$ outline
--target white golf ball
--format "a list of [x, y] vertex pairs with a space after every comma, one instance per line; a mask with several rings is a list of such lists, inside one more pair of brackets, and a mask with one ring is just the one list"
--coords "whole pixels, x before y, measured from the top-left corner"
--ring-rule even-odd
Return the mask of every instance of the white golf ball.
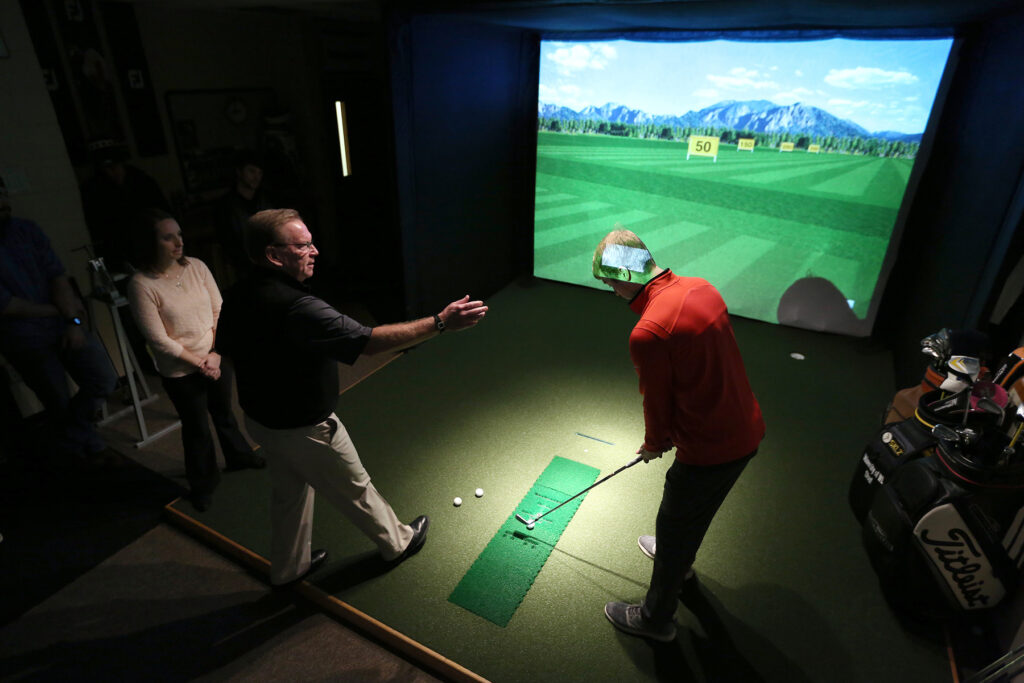
[[463, 500], [459, 497], [455, 497], [453, 501], [454, 506], [457, 506], [455, 507], [461, 506]]
[[477, 488], [475, 491], [475, 496], [479, 498], [483, 496], [484, 492], [482, 488]]
[[532, 530], [535, 528], [535, 524], [531, 522], [532, 523], [527, 524], [527, 528], [528, 530]]

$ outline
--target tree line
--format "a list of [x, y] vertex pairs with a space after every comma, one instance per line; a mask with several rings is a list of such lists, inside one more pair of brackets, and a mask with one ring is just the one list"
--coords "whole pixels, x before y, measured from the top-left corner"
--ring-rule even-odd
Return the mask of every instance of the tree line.
[[574, 134], [593, 134], [635, 138], [687, 142], [691, 135], [704, 136], [717, 136], [723, 144], [736, 144], [740, 138], [754, 138], [756, 147], [778, 148], [781, 142], [793, 142], [795, 149], [807, 150], [810, 145], [819, 145], [822, 152], [898, 158], [915, 158], [919, 147], [919, 142], [890, 141], [878, 138], [865, 138], [857, 136], [840, 137], [781, 132], [769, 133], [727, 129], [711, 126], [681, 127], [650, 123], [644, 124], [611, 123], [592, 119], [580, 120], [565, 120], [547, 117], [538, 117], [538, 130]]

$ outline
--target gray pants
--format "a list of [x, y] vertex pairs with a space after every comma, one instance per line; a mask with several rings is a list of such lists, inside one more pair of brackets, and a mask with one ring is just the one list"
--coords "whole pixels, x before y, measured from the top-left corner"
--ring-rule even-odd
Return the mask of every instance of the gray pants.
[[374, 487], [344, 426], [333, 412], [323, 423], [292, 429], [270, 429], [247, 417], [246, 424], [249, 433], [261, 446], [269, 465], [272, 482], [272, 527], [270, 557], [271, 565], [271, 584], [283, 584], [300, 576], [309, 570], [314, 502], [314, 490], [320, 493], [376, 544], [385, 560], [395, 559], [404, 551], [414, 536], [413, 528], [400, 522], [388, 503]]
[[663, 623], [670, 621], [675, 613], [679, 592], [714, 516], [729, 492], [752, 457], [756, 451], [735, 461], [717, 465], [705, 466], [687, 465], [676, 459], [667, 473], [663, 496], [656, 522], [657, 543], [651, 583], [643, 605], [643, 616], [652, 622]]

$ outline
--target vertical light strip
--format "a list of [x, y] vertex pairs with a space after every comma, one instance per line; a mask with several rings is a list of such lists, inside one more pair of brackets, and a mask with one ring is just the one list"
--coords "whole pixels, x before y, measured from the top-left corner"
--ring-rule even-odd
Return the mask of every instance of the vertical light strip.
[[345, 103], [337, 100], [335, 104], [338, 132], [342, 172], [344, 177], [351, 175], [347, 126], [347, 119], [345, 107]]

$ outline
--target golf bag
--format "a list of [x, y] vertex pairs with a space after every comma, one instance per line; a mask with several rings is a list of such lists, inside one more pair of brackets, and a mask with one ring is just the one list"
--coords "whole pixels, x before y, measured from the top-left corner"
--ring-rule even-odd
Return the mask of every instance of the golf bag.
[[850, 505], [858, 522], [863, 523], [877, 493], [886, 483], [895, 470], [900, 466], [927, 453], [935, 444], [935, 439], [927, 428], [916, 417], [902, 422], [883, 426], [872, 440], [866, 446], [859, 461], [849, 488], [848, 496]]
[[1010, 471], [978, 467], [946, 442], [938, 441], [932, 457], [922, 457], [906, 462], [894, 471], [886, 483], [878, 489], [862, 526], [862, 539], [885, 596], [893, 606], [929, 618], [949, 617], [995, 607], [1013, 592], [1021, 576], [1024, 553], [1024, 471], [1019, 466]]
[[898, 467], [921, 456], [931, 454], [937, 442], [931, 431], [936, 424], [967, 426], [980, 433], [988, 434], [997, 423], [996, 418], [991, 414], [967, 408], [966, 420], [964, 414], [966, 395], [956, 395], [941, 399], [942, 391], [932, 390], [921, 394], [918, 404], [911, 417], [901, 422], [885, 424], [866, 446], [856, 467], [848, 492], [849, 503], [857, 521], [863, 523], [877, 492]]
[[1024, 432], [1024, 348], [1016, 350], [1001, 361], [990, 377], [981, 362], [985, 340], [975, 332], [943, 330], [922, 340], [922, 351], [933, 358], [920, 385], [898, 393], [888, 408], [884, 425], [864, 450], [849, 489], [849, 502], [861, 526], [862, 541], [887, 599], [895, 608], [927, 618], [947, 618], [994, 608], [1017, 588], [1024, 564], [1024, 456], [1017, 443]]

